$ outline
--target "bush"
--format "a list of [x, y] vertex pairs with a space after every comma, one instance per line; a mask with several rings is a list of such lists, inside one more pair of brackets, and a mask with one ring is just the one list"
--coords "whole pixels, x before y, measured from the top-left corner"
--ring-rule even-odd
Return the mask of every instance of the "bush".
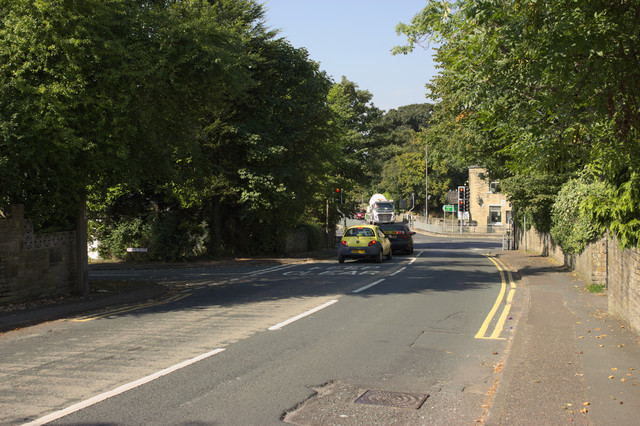
[[[191, 257], [200, 255], [204, 250], [203, 243], [205, 232], [204, 226], [199, 223], [195, 223], [179, 211], [166, 211], [147, 218], [125, 218], [107, 225], [96, 221], [91, 223], [92, 236], [99, 241], [98, 250], [99, 256], [104, 259], [120, 259], [130, 261], [142, 260], [175, 261], [186, 260]], [[143, 255], [139, 253], [127, 253], [127, 247], [139, 247], [148, 248], [148, 252]]]
[[96, 222], [91, 222], [92, 233], [99, 242], [98, 249], [99, 256], [103, 259], [120, 259], [133, 260], [132, 255], [126, 251], [127, 247], [148, 247], [152, 238], [151, 225], [147, 223], [141, 218], [133, 218], [115, 223], [109, 226]]
[[602, 236], [599, 226], [590, 220], [590, 215], [586, 210], [584, 205], [589, 196], [601, 194], [605, 189], [604, 184], [597, 182], [589, 182], [583, 179], [573, 179], [566, 182], [558, 193], [557, 198], [552, 208], [552, 223], [551, 234], [555, 241], [566, 254], [578, 254], [582, 252], [588, 243]]
[[201, 255], [204, 251], [203, 243], [205, 232], [204, 225], [190, 222], [178, 212], [169, 211], [171, 212], [163, 212], [154, 219], [151, 228], [151, 234], [152, 236], [149, 247], [149, 256], [151, 260], [172, 261], [186, 260], [192, 257]]

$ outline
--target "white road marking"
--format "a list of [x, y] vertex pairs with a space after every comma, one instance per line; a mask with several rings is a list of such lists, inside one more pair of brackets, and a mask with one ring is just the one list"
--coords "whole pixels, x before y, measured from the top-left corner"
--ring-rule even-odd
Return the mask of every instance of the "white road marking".
[[224, 348], [219, 348], [178, 364], [137, 380], [121, 386], [112, 390], [95, 396], [87, 400], [50, 414], [28, 423], [22, 426], [43, 425], [66, 416], [112, 397], [123, 393], [171, 373], [224, 351]]
[[272, 267], [252, 272], [246, 273], [246, 275], [251, 276], [259, 275], [271, 272], [279, 271], [297, 266], [296, 264], [291, 264], [287, 265], [279, 265]]
[[358, 293], [370, 288], [384, 281], [384, 279], [380, 279], [372, 283], [360, 288], [353, 291], [353, 293]]
[[268, 328], [268, 330], [272, 331], [277, 330], [300, 319], [319, 311], [338, 302], [338, 300], [331, 300], [331, 301], [310, 310], [292, 318]]
[[418, 251], [414, 258], [409, 262], [409, 265], [413, 264], [416, 260], [419, 256], [420, 257], [423, 252], [424, 251]]
[[391, 274], [390, 275], [390, 276], [394, 276], [399, 273], [406, 269], [406, 267], [402, 267], [402, 268], [395, 272]]

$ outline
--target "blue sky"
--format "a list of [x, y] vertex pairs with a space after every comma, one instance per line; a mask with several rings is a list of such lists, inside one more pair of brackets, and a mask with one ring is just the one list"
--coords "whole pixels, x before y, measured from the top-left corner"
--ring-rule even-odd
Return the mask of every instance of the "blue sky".
[[383, 110], [395, 109], [404, 105], [427, 102], [425, 85], [436, 73], [431, 52], [418, 47], [412, 54], [392, 56], [390, 51], [394, 46], [404, 44], [406, 38], [395, 35], [395, 27], [400, 22], [409, 23], [413, 16], [427, 4], [426, 0], [264, 0], [267, 24], [272, 29], [279, 29], [281, 37], [285, 38], [295, 47], [308, 49], [310, 59], [320, 63], [320, 68], [324, 70], [337, 82], [344, 76], [358, 85], [361, 90], [367, 90], [373, 94], [372, 104]]

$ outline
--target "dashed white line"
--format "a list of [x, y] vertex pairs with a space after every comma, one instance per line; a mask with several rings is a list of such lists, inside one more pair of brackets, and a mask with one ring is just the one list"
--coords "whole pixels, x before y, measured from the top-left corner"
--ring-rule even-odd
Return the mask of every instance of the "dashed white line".
[[409, 263], [409, 265], [413, 264], [416, 260], [419, 256], [420, 257], [423, 252], [424, 251], [419, 251], [415, 256]]
[[381, 279], [360, 288], [352, 291], [354, 293], [359, 293], [376, 285], [384, 281], [384, 279]]
[[394, 276], [399, 273], [406, 269], [406, 267], [403, 267], [401, 268], [395, 272], [390, 274], [390, 276]]
[[95, 396], [89, 399], [35, 420], [22, 426], [43, 425], [66, 416], [112, 397], [123, 393], [159, 378], [224, 351], [224, 349], [219, 348], [178, 364], [137, 380], [121, 386], [112, 390]]
[[272, 331], [277, 330], [300, 319], [319, 311], [339, 301], [337, 300], [331, 300], [331, 301], [312, 309], [292, 318], [268, 328], [268, 330]]

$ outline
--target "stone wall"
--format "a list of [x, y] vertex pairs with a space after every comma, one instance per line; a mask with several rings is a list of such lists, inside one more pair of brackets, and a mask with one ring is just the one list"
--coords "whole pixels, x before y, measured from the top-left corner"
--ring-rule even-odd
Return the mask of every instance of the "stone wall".
[[573, 269], [592, 284], [606, 285], [608, 289], [608, 307], [611, 314], [629, 323], [636, 332], [640, 335], [640, 251], [636, 249], [621, 249], [616, 239], [606, 236], [589, 244], [580, 255], [566, 255], [554, 242], [551, 236], [547, 233], [540, 233], [533, 229], [528, 230], [525, 235], [519, 228], [514, 235], [516, 249], [531, 251], [553, 258], [559, 262]]
[[28, 221], [24, 219], [24, 207], [19, 205], [12, 207], [6, 218], [0, 218], [0, 303], [18, 302], [36, 298], [70, 293], [75, 291], [77, 287], [75, 240], [73, 232], [65, 232], [50, 234], [35, 234]]
[[629, 322], [633, 329], [640, 333], [640, 252], [636, 249], [620, 249], [616, 240], [612, 238], [608, 243], [608, 290], [609, 300], [608, 305], [610, 313]]

